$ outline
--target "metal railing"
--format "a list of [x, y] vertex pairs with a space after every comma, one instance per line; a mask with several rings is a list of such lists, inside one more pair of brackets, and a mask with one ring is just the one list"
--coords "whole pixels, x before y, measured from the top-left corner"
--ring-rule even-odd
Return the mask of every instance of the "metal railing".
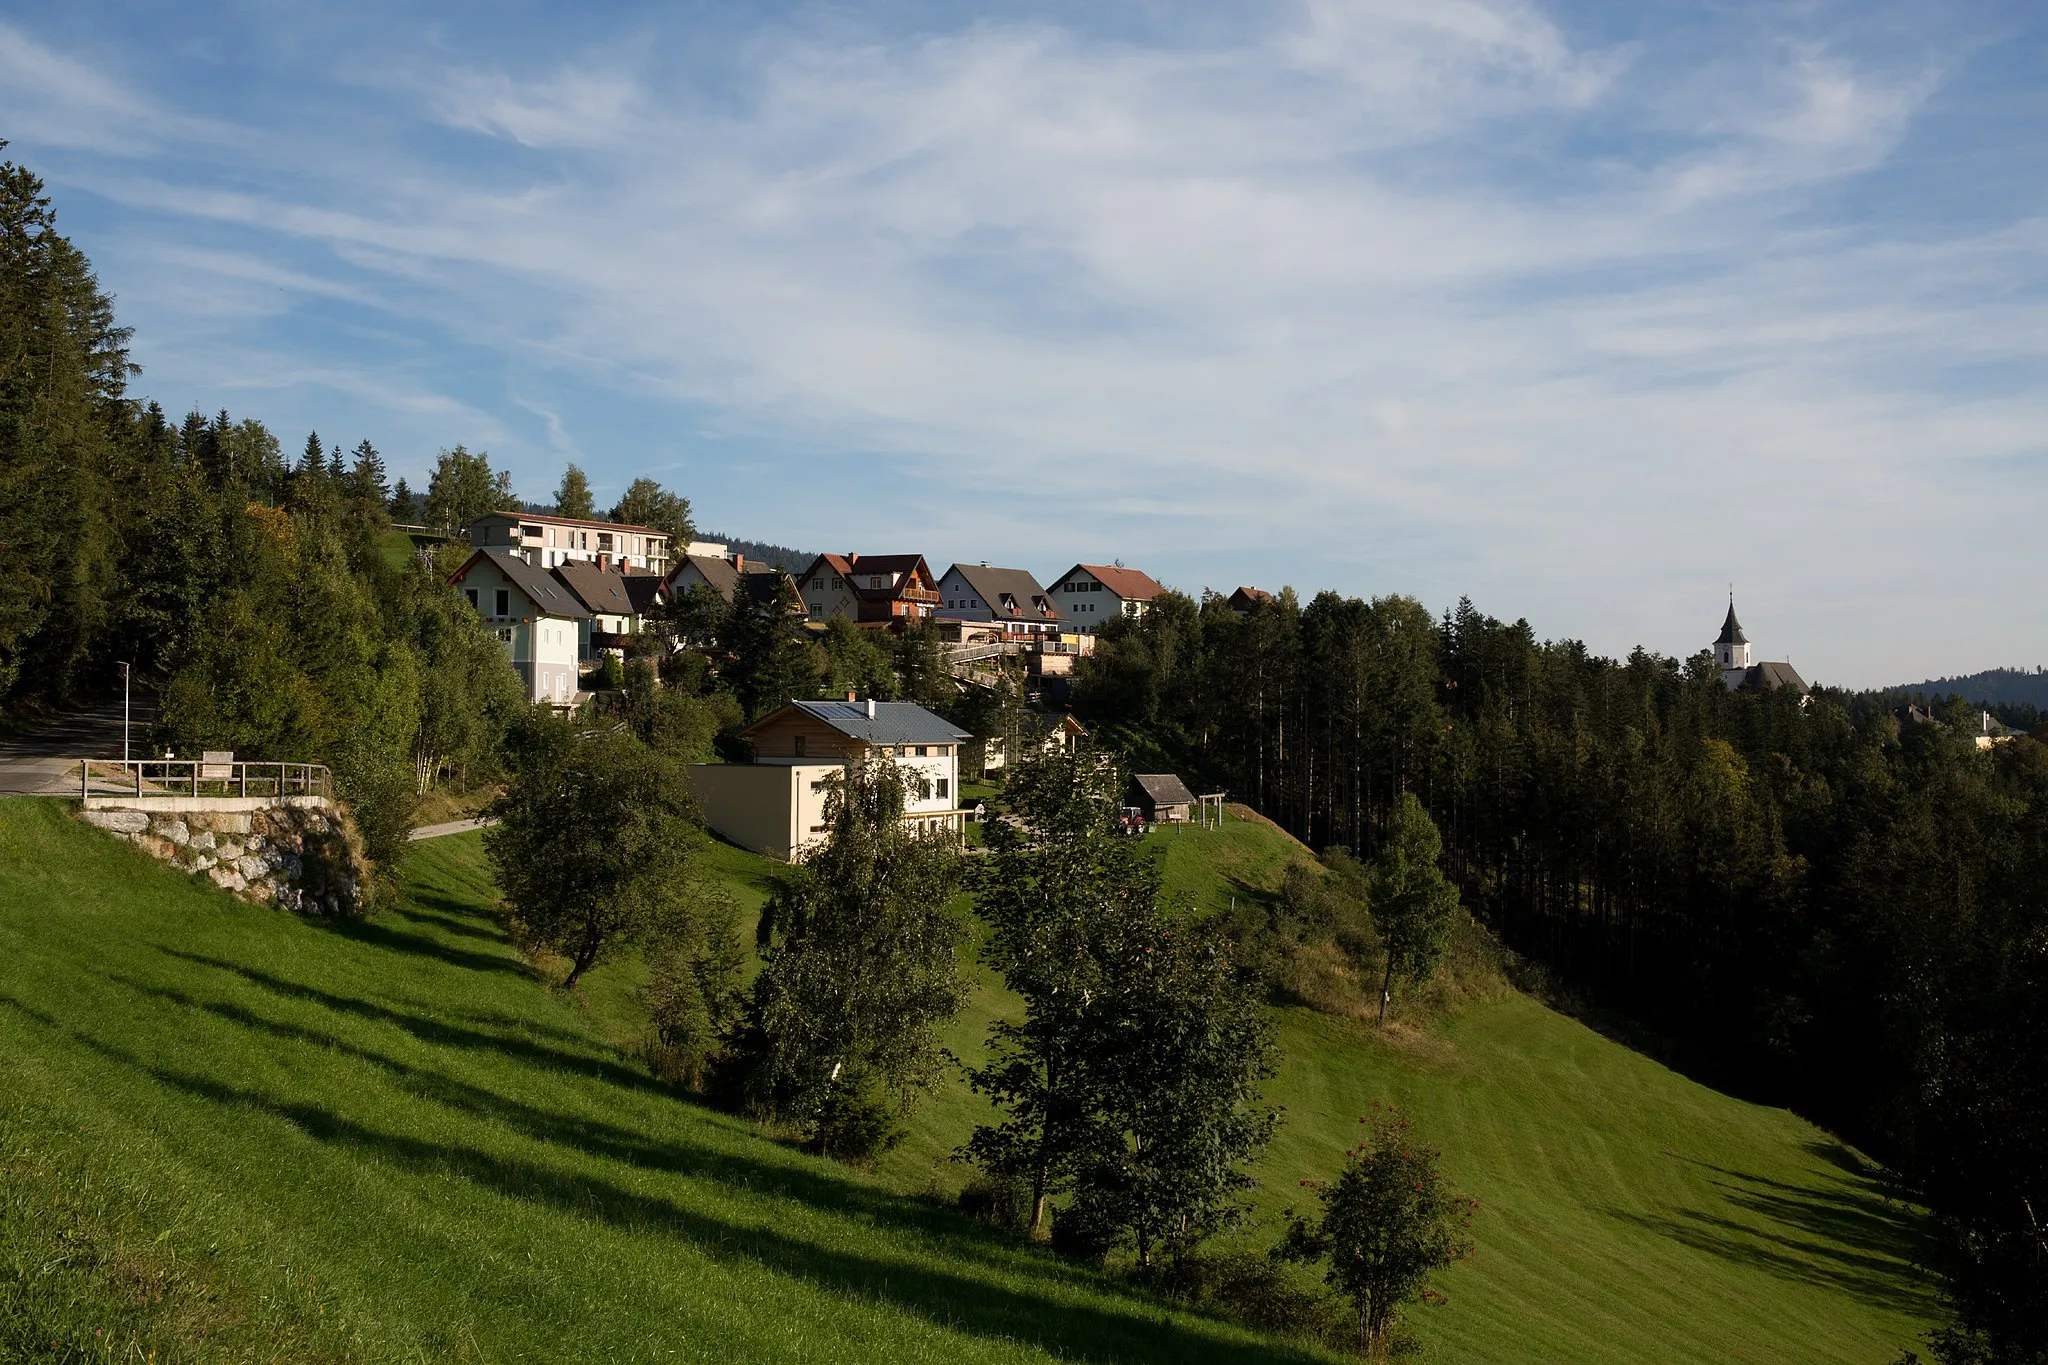
[[263, 798], [314, 797], [333, 799], [332, 771], [326, 765], [277, 762], [213, 762], [205, 760], [152, 759], [123, 761], [81, 760], [81, 797], [112, 795]]

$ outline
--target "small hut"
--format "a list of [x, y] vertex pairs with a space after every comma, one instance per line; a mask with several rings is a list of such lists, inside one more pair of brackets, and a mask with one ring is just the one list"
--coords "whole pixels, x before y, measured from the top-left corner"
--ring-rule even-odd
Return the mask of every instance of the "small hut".
[[1139, 811], [1144, 819], [1153, 823], [1175, 823], [1188, 821], [1197, 798], [1176, 774], [1135, 774], [1132, 779], [1127, 799], [1129, 805]]

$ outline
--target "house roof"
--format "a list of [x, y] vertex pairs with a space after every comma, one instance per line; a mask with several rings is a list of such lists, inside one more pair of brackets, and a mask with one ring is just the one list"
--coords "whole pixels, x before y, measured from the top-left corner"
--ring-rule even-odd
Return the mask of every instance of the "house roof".
[[546, 525], [594, 528], [609, 531], [621, 531], [667, 537], [669, 533], [656, 528], [644, 525], [597, 520], [578, 519], [501, 509], [482, 515], [503, 517]]
[[577, 599], [594, 614], [623, 616], [634, 614], [636, 609], [625, 586], [624, 575], [604, 569], [589, 561], [570, 560], [552, 569], [553, 576], [567, 586]]
[[644, 614], [658, 606], [665, 592], [667, 581], [664, 576], [650, 573], [627, 573], [620, 576], [623, 580], [629, 598], [636, 613]]
[[1131, 781], [1156, 805], [1192, 805], [1198, 800], [1176, 774], [1133, 774]]
[[1720, 635], [1714, 643], [1718, 645], [1737, 644], [1748, 644], [1747, 638], [1736, 616], [1731, 597], [1729, 606]]
[[972, 737], [924, 707], [910, 702], [795, 701], [750, 726], [745, 733], [751, 734], [792, 710], [799, 710], [853, 738], [876, 745], [959, 743]]
[[[749, 567], [739, 575], [736, 585], [736, 597], [743, 596], [749, 601], [772, 606], [784, 585], [788, 585], [791, 593], [795, 597], [795, 582], [791, 575], [779, 569]], [[795, 612], [802, 612], [802, 603], [798, 599], [791, 608]]]
[[959, 575], [998, 617], [1055, 621], [1063, 619], [1063, 615], [1045, 590], [1029, 572], [1021, 569], [991, 567], [985, 564], [971, 565], [955, 563], [946, 576]]
[[592, 613], [564, 585], [518, 556], [504, 550], [478, 549], [449, 580], [451, 586], [461, 581], [479, 558], [487, 560], [532, 601], [540, 614], [563, 619], [587, 619]]
[[1275, 599], [1271, 592], [1253, 586], [1240, 586], [1234, 591], [1229, 600], [1234, 606], [1241, 600], [1245, 608], [1262, 603], [1272, 603]]
[[[822, 564], [832, 573], [841, 577], [847, 588], [862, 597], [872, 600], [891, 600], [912, 588], [920, 574], [929, 582], [932, 577], [923, 556], [916, 554], [867, 555], [826, 553], [821, 555], [797, 577], [808, 577]], [[896, 582], [879, 589], [858, 581], [859, 576], [878, 574], [896, 578]]]
[[1151, 600], [1167, 590], [1143, 571], [1118, 566], [1078, 563], [1057, 581], [1064, 581], [1078, 571], [1084, 571], [1104, 583], [1106, 589], [1127, 600]]
[[723, 558], [693, 553], [684, 556], [674, 571], [679, 574], [685, 566], [695, 568], [713, 590], [727, 602], [732, 602], [741, 571], [729, 561]]

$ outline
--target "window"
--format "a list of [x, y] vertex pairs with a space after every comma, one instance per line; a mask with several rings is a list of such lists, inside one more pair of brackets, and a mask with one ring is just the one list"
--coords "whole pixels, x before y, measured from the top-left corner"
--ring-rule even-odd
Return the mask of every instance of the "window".
[[935, 780], [935, 795], [940, 799], [949, 799], [949, 779], [940, 778]]
[[501, 617], [510, 616], [509, 590], [501, 588], [494, 591], [494, 615]]
[[873, 575], [870, 579], [870, 588], [879, 589], [886, 586], [883, 576], [879, 575]]
[[917, 757], [924, 757], [928, 756], [927, 746], [916, 746], [915, 752]]
[[792, 744], [792, 755], [798, 757], [804, 757], [807, 753], [807, 736], [799, 734], [793, 737]]
[[474, 588], [465, 588], [464, 593], [470, 605], [480, 611], [478, 590]]

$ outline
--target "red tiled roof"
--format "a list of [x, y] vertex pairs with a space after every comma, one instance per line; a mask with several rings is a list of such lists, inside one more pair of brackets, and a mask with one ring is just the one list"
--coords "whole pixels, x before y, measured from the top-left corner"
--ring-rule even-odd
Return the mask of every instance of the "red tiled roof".
[[1127, 600], [1149, 600], [1162, 594], [1166, 589], [1143, 571], [1118, 566], [1092, 565], [1083, 563], [1076, 566], [1102, 581], [1108, 590]]

